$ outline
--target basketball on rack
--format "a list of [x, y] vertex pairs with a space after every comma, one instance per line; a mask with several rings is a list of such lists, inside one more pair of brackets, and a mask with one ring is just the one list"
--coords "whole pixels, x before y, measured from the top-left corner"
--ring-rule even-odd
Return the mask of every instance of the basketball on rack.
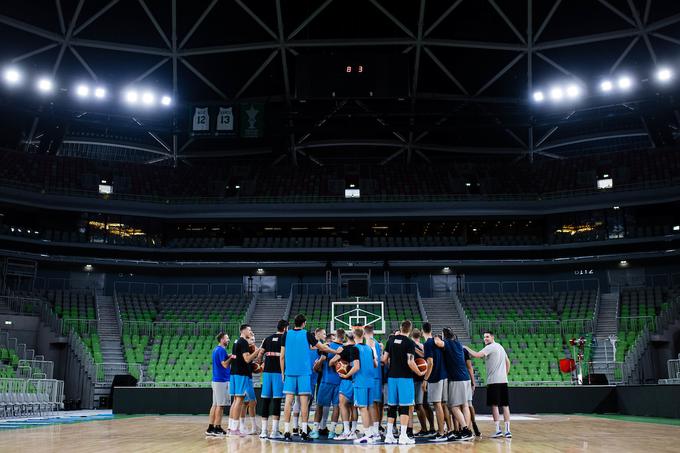
[[342, 374], [346, 374], [350, 371], [351, 367], [350, 367], [348, 362], [343, 360], [339, 360], [335, 365], [335, 369], [337, 373]]
[[262, 362], [258, 363], [251, 363], [251, 367], [252, 373], [257, 374], [259, 374], [263, 372], [264, 370], [264, 363]]
[[415, 362], [418, 368], [421, 372], [426, 372], [428, 367], [427, 361], [425, 359], [421, 358], [417, 358], [416, 357]]

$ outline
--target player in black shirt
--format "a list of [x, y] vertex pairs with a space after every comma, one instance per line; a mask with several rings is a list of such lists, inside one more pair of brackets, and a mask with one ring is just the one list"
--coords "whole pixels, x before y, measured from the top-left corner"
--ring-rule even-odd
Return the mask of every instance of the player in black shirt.
[[[343, 433], [333, 439], [338, 440], [351, 440], [356, 439], [356, 435], [352, 427], [352, 423], [356, 424], [353, 407], [354, 395], [353, 383], [352, 379], [342, 379], [340, 384], [339, 393], [339, 404], [340, 412], [343, 422]], [[354, 344], [354, 338], [352, 332], [345, 332], [345, 341], [340, 353], [335, 355], [329, 362], [329, 366], [334, 368], [339, 359], [348, 362], [351, 369], [353, 365], [353, 361], [358, 359], [358, 352]], [[339, 338], [344, 331], [338, 329], [337, 333]]]
[[424, 376], [425, 372], [419, 370], [415, 362], [415, 343], [408, 336], [412, 327], [411, 321], [406, 320], [401, 323], [400, 332], [388, 341], [383, 358], [383, 362], [389, 361], [388, 382], [388, 423], [385, 442], [393, 444], [397, 442], [393, 435], [394, 422], [398, 411], [400, 416], [400, 426], [401, 432], [398, 443], [402, 445], [410, 445], [415, 443], [414, 439], [408, 437], [407, 432], [410, 415], [413, 411], [413, 407], [415, 400], [413, 376]]
[[231, 435], [243, 435], [239, 430], [239, 424], [242, 407], [249, 385], [252, 381], [252, 374], [250, 364], [261, 352], [261, 348], [256, 348], [254, 352], [250, 353], [248, 340], [252, 335], [251, 327], [247, 324], [240, 325], [240, 336], [234, 344], [232, 352], [233, 359], [231, 365], [230, 388], [230, 394], [234, 397], [234, 401], [231, 407], [229, 426]]
[[277, 332], [269, 336], [263, 341], [262, 346], [264, 353], [264, 368], [262, 376], [261, 404], [262, 430], [260, 436], [262, 438], [267, 438], [268, 417], [272, 414], [272, 428], [270, 438], [275, 439], [283, 438], [279, 431], [279, 425], [281, 402], [283, 395], [283, 380], [281, 375], [280, 360], [280, 350], [282, 343], [282, 336], [287, 331], [289, 323], [285, 320], [280, 320], [277, 325]]

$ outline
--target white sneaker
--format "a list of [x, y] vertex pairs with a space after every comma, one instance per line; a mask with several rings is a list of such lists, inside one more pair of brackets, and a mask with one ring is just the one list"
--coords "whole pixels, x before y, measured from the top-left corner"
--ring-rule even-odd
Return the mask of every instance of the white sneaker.
[[397, 440], [393, 435], [388, 433], [385, 438], [384, 443], [387, 444], [397, 444]]
[[264, 439], [268, 438], [268, 435], [266, 431], [262, 431], [259, 436], [260, 438]]
[[492, 438], [500, 438], [505, 436], [503, 434], [501, 430], [497, 431], [489, 437]]
[[381, 441], [382, 438], [380, 434], [379, 433], [375, 433], [369, 436], [377, 442]]
[[347, 436], [347, 440], [355, 440], [357, 439], [357, 435], [356, 432], [352, 432]]
[[270, 434], [269, 439], [283, 439], [283, 435], [278, 431], [274, 431]]
[[334, 440], [337, 441], [341, 441], [348, 440], [348, 436], [351, 434], [347, 432], [344, 432], [339, 435], [334, 437], [333, 441]]
[[409, 436], [400, 435], [398, 442], [399, 445], [411, 445], [416, 443], [415, 440], [415, 439], [407, 437]]
[[356, 439], [353, 440], [353, 443], [358, 444], [372, 444], [376, 443], [375, 439], [371, 436], [363, 436], [363, 437]]
[[254, 428], [249, 428], [251, 429], [246, 429], [244, 432], [244, 434], [248, 435], [252, 435], [256, 434], [256, 432]]

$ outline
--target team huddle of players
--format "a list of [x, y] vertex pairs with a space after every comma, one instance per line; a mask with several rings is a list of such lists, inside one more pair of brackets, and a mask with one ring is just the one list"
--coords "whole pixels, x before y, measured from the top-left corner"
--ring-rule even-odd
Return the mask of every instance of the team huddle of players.
[[[350, 332], [340, 329], [327, 334], [324, 329], [306, 330], [306, 317], [300, 314], [295, 317], [292, 329], [285, 320], [278, 321], [277, 332], [266, 338], [259, 348], [255, 346], [253, 333], [249, 325], [241, 325], [240, 336], [226, 360], [217, 359], [217, 363], [230, 370], [227, 388], [233, 399], [229, 415], [229, 435], [240, 436], [257, 433], [257, 420], [254, 416], [256, 401], [252, 378], [253, 371], [262, 373], [260, 438], [292, 440], [295, 434], [303, 440], [315, 439], [321, 436], [337, 440], [351, 440], [359, 444], [388, 443], [413, 444], [418, 436], [434, 442], [471, 440], [473, 436], [470, 426], [479, 437], [471, 402], [474, 385], [474, 375], [469, 355], [450, 329], [443, 329], [442, 336], [433, 336], [430, 323], [424, 323], [421, 331], [413, 329], [410, 321], [403, 321], [399, 330], [389, 336], [384, 346], [375, 339], [372, 325], [354, 329]], [[421, 426], [420, 432], [414, 435], [412, 415], [415, 407]], [[315, 396], [317, 406], [313, 423], [309, 423], [309, 409]], [[212, 425], [207, 434], [216, 436], [228, 434]], [[284, 397], [283, 436], [280, 432], [281, 401]], [[360, 411], [364, 431], [359, 433], [357, 424]], [[383, 426], [384, 405], [387, 405], [387, 425]], [[342, 419], [342, 433], [336, 434], [338, 421]], [[400, 423], [400, 431], [395, 430], [397, 415]]]

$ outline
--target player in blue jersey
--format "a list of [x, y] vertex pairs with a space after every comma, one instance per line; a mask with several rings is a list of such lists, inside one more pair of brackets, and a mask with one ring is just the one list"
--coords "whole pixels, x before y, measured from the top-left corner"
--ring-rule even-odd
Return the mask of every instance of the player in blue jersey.
[[380, 440], [379, 428], [374, 409], [375, 374], [374, 370], [378, 368], [378, 359], [375, 349], [368, 345], [363, 343], [364, 337], [364, 328], [356, 328], [353, 330], [355, 342], [355, 347], [357, 352], [355, 361], [350, 371], [346, 374], [340, 374], [340, 377], [346, 379], [353, 378], [354, 396], [354, 406], [360, 409], [364, 428], [364, 435], [360, 438], [354, 440], [354, 443], [361, 444], [373, 444]]
[[[354, 418], [353, 399], [354, 401], [354, 388], [351, 378], [345, 378], [341, 380], [339, 388], [339, 404], [340, 412], [343, 422], [343, 430], [342, 434], [335, 436], [335, 440], [352, 440], [356, 439], [356, 418]], [[357, 358], [357, 351], [354, 342], [354, 336], [351, 332], [345, 334], [345, 341], [342, 347], [335, 351], [340, 351], [329, 361], [329, 366], [335, 368], [337, 362], [341, 360], [347, 362], [351, 368], [354, 362]]]
[[[318, 368], [319, 354], [319, 350], [315, 347], [311, 347], [309, 351], [309, 360], [312, 365], [310, 381], [311, 394], [308, 403], [310, 410], [316, 394], [316, 388], [319, 377], [319, 373], [320, 369]], [[299, 396], [296, 396], [293, 408], [292, 420], [293, 428], [293, 434], [295, 435], [299, 434], [298, 425], [301, 405]], [[326, 336], [325, 329], [321, 328], [317, 328], [314, 332], [314, 335], [317, 341], [322, 342], [324, 341]], [[318, 434], [313, 432], [309, 433], [311, 438], [318, 438]]]
[[[239, 425], [239, 431], [247, 435], [251, 435], [256, 434], [259, 429], [255, 418], [256, 412], [257, 400], [254, 388], [252, 373], [247, 383], [246, 395], [244, 399], [244, 404], [241, 411], [241, 415]], [[255, 337], [252, 333], [248, 338], [248, 343], [249, 347], [253, 347], [255, 344]], [[261, 362], [264, 351], [261, 347], [257, 356], [253, 362]], [[251, 428], [246, 428], [248, 424]]]
[[316, 339], [314, 334], [305, 330], [306, 318], [303, 314], [298, 314], [294, 320], [294, 329], [288, 331], [283, 335], [282, 340], [280, 363], [284, 384], [283, 392], [286, 396], [285, 400], [284, 421], [285, 430], [284, 439], [288, 441], [293, 440], [290, 428], [291, 411], [295, 396], [300, 396], [301, 416], [301, 440], [310, 440], [307, 430], [309, 411], [309, 402], [312, 392], [310, 383], [313, 364], [310, 360], [310, 347], [315, 347], [320, 351], [328, 353], [334, 351]]
[[[336, 424], [340, 415], [339, 404], [339, 388], [341, 380], [334, 368], [329, 365], [335, 354], [331, 353], [329, 354], [321, 353], [319, 358], [318, 367], [321, 371], [321, 382], [318, 388], [317, 395], [317, 409], [315, 415], [315, 420], [313, 430], [310, 436], [316, 438], [323, 433], [324, 428], [326, 428], [323, 418], [325, 410], [332, 406], [333, 410], [331, 421], [326, 434], [329, 439], [333, 439], [335, 435]], [[339, 328], [336, 335], [332, 333], [327, 336], [327, 344], [329, 348], [336, 350], [341, 347], [345, 337], [345, 331]]]
[[378, 366], [373, 369], [374, 381], [373, 401], [374, 405], [374, 413], [377, 418], [373, 421], [378, 424], [378, 428], [380, 429], [383, 415], [383, 366], [380, 360], [382, 356], [382, 346], [374, 337], [374, 329], [373, 325], [368, 325], [364, 327], [364, 338], [367, 345], [375, 350], [376, 356], [378, 359]]

